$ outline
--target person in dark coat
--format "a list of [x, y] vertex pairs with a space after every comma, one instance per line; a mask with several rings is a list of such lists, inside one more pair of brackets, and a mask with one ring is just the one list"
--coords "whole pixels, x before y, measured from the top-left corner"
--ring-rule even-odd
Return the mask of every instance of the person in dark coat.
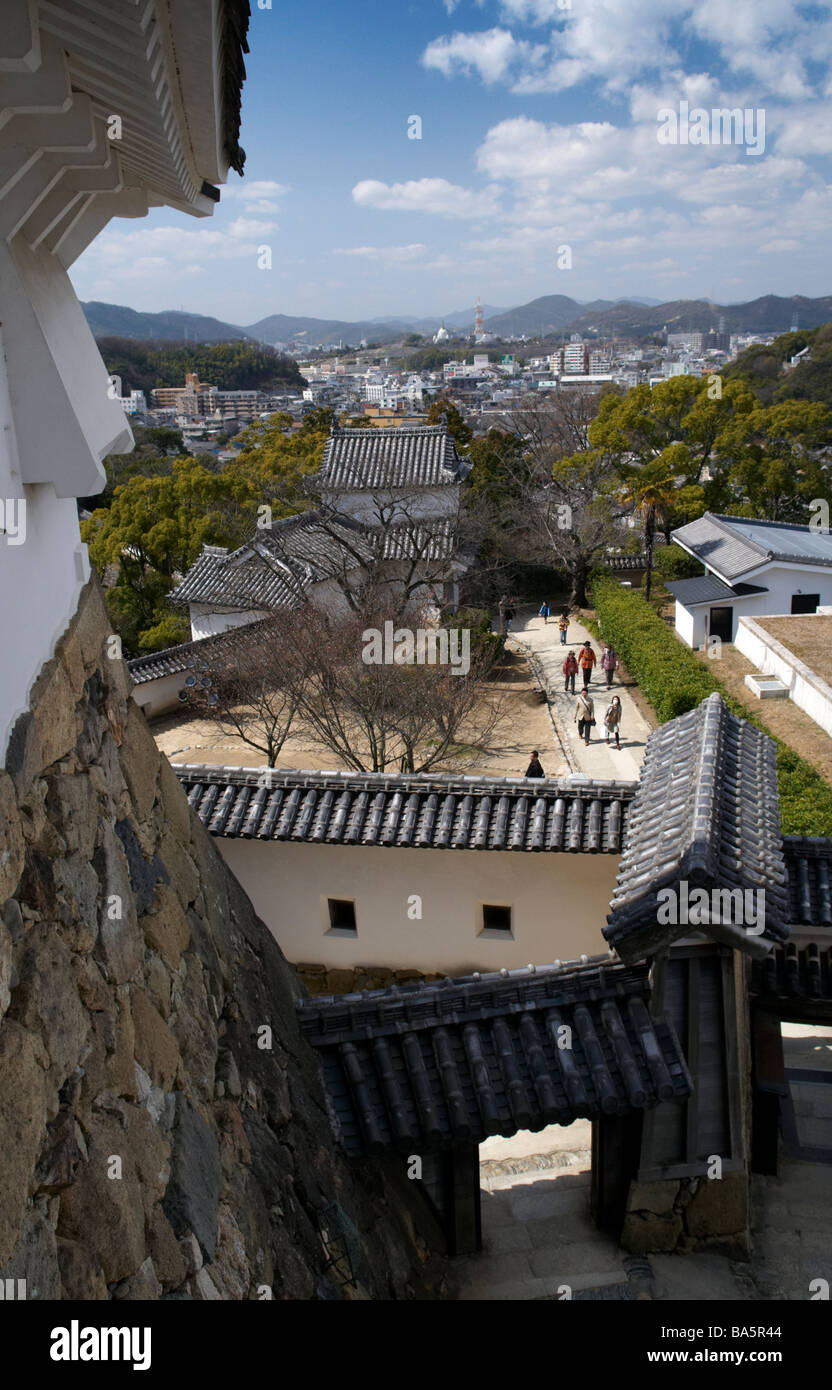
[[538, 778], [545, 777], [545, 773], [539, 760], [538, 750], [533, 750], [531, 754], [531, 760], [525, 776], [531, 778]]

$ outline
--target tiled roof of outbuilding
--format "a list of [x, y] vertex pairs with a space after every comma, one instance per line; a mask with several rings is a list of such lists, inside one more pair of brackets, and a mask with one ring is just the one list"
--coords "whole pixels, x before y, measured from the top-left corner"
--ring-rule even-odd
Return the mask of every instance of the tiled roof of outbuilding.
[[719, 604], [769, 591], [765, 587], [756, 585], [739, 583], [732, 586], [724, 583], [713, 575], [704, 575], [698, 577], [665, 583], [665, 587], [685, 606], [691, 606], [702, 603]]
[[321, 491], [336, 492], [433, 488], [458, 483], [464, 474], [464, 466], [458, 455], [453, 437], [441, 426], [427, 427], [380, 429], [336, 429], [327, 441], [319, 474], [309, 480], [309, 486]]
[[658, 891], [687, 883], [689, 889], [765, 890], [765, 931], [755, 936], [738, 924], [709, 922], [700, 927], [710, 936], [752, 954], [764, 953], [788, 936], [788, 903], [783, 842], [780, 827], [775, 745], [764, 733], [730, 713], [716, 692], [692, 711], [659, 727], [648, 740], [639, 788], [628, 814], [623, 856], [604, 936], [625, 960], [635, 960], [654, 952], [674, 939], [690, 933], [690, 925], [660, 923]]
[[212, 834], [230, 837], [388, 847], [619, 853], [628, 808], [638, 783], [545, 779], [456, 777], [451, 775], [418, 774], [414, 775], [287, 771], [209, 766], [173, 765], [194, 809]]
[[298, 581], [293, 575], [263, 562], [262, 557], [253, 551], [248, 558], [241, 558], [241, 551], [230, 552], [219, 547], [205, 547], [178, 587], [170, 595], [171, 601], [180, 604], [201, 603], [246, 611], [297, 606], [301, 601]]
[[302, 1029], [319, 1054], [337, 1133], [348, 1154], [357, 1157], [395, 1150], [406, 1154], [542, 1129], [546, 1125], [652, 1107], [662, 1100], [684, 1100], [692, 1091], [691, 1078], [677, 1038], [668, 1022], [650, 1018], [647, 1006], [650, 994], [647, 967], [628, 968], [606, 956], [339, 997], [315, 998], [297, 1006]]
[[832, 941], [812, 940], [789, 943], [773, 951], [766, 959], [753, 962], [750, 987], [752, 994], [760, 997], [781, 1000], [785, 999], [822, 1000], [832, 1004]]
[[791, 564], [830, 566], [832, 562], [832, 536], [812, 527], [705, 512], [703, 516], [672, 532], [672, 537], [728, 581], [732, 581], [772, 560], [781, 560]]
[[832, 928], [832, 837], [783, 836], [783, 845], [787, 870], [788, 900], [788, 922], [793, 925], [808, 925]]
[[304, 600], [310, 586], [330, 578], [340, 580], [362, 565], [370, 566], [375, 559], [388, 560], [411, 558], [426, 562], [452, 559], [456, 546], [456, 525], [451, 517], [424, 523], [401, 523], [383, 529], [367, 526], [324, 507], [274, 522], [271, 527], [256, 531], [251, 540], [233, 552], [220, 547], [206, 546], [177, 588], [169, 595], [176, 604], [202, 603], [245, 610], [295, 607]]

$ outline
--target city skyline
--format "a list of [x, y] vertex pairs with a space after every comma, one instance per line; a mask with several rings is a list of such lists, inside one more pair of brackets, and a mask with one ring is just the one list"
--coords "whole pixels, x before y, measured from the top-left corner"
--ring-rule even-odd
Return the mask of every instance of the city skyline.
[[[441, 0], [397, 10], [395, 28], [378, 0], [285, 18], [253, 3], [241, 139], [248, 156], [245, 178], [228, 184], [212, 221], [195, 223], [168, 209], [153, 211], [144, 223], [115, 225], [104, 232], [72, 269], [78, 296], [148, 310], [179, 308], [245, 324], [274, 313], [353, 320], [383, 316], [440, 316], [482, 299], [509, 308], [550, 293], [583, 301], [640, 297], [741, 302], [767, 294], [824, 294], [832, 119], [828, 106], [832, 24], [829, 4], [796, 8], [782, 0], [736, 0], [732, 7], [667, 0], [658, 19], [644, 0], [609, 0], [563, 9], [559, 0]], [[736, 108], [753, 115], [757, 143], [713, 143], [659, 137], [671, 112], [711, 114]]]

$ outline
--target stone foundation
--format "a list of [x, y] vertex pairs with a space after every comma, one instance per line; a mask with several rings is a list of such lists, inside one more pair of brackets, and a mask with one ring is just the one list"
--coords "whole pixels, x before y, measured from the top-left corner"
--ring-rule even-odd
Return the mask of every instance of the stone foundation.
[[[90, 581], [72, 624], [36, 683], [29, 712], [14, 726], [0, 788], [0, 1277], [26, 1278], [28, 1299], [281, 1299], [429, 1297], [441, 1291], [444, 1270], [378, 1167], [350, 1167], [335, 1144], [314, 1054], [299, 1033], [293, 1008], [302, 986], [195, 815], [130, 696], [126, 667], [105, 654], [110, 626], [97, 581]], [[345, 1215], [358, 1234], [355, 1288], [327, 1266], [322, 1228], [334, 1231]]]
[[622, 1246], [633, 1254], [684, 1252], [707, 1250], [741, 1260], [749, 1258], [749, 1181], [746, 1173], [732, 1173], [715, 1180], [702, 1177], [631, 1182], [621, 1240]]
[[297, 973], [310, 995], [335, 995], [387, 988], [413, 981], [430, 982], [445, 978], [442, 974], [426, 974], [416, 969], [394, 969], [370, 966], [346, 969], [340, 968], [329, 969], [324, 965], [300, 963], [296, 967]]

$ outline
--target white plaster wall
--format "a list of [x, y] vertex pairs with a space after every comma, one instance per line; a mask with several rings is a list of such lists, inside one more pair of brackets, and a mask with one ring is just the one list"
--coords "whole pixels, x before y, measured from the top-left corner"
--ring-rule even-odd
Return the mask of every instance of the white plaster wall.
[[214, 636], [233, 628], [247, 625], [270, 616], [267, 612], [254, 610], [246, 611], [217, 609], [208, 605], [198, 604], [190, 604], [189, 609], [191, 628], [191, 638], [195, 641]]
[[[740, 617], [790, 615], [792, 597], [799, 590], [803, 593], [819, 593], [821, 605], [832, 604], [832, 569], [824, 567], [788, 567], [781, 564], [774, 564], [752, 576], [751, 581], [766, 587], [767, 592], [733, 601], [735, 637]], [[723, 606], [718, 603], [700, 606], [687, 611], [677, 600], [675, 610], [675, 624], [678, 635], [687, 645], [695, 647], [703, 646], [707, 639], [707, 625], [711, 606]]]
[[417, 518], [435, 518], [456, 515], [459, 505], [459, 489], [453, 485], [432, 490], [404, 492], [400, 494], [380, 492], [376, 494], [366, 491], [326, 493], [325, 500], [341, 513], [360, 521], [375, 525], [397, 519], [403, 522], [411, 521]]
[[[43, 664], [53, 656], [57, 643], [75, 613], [82, 588], [90, 574], [87, 547], [80, 542], [76, 500], [57, 498], [51, 485], [25, 486], [26, 516], [26, 536], [23, 544], [11, 544], [6, 535], [0, 535], [0, 728], [0, 766], [5, 766], [7, 741], [18, 716], [28, 709], [30, 692]], [[0, 498], [7, 499], [10, 493], [0, 483]]]
[[774, 637], [753, 620], [743, 617], [739, 622], [734, 644], [762, 674], [776, 677], [787, 687], [791, 699], [813, 719], [828, 735], [832, 736], [832, 688]]
[[675, 626], [677, 634], [688, 646], [693, 647], [704, 644], [704, 609], [686, 609], [680, 601], [676, 600], [675, 607]]
[[[218, 837], [216, 845], [291, 962], [322, 964], [328, 967], [381, 966], [457, 974], [542, 963], [606, 951], [602, 931], [615, 885], [618, 856], [498, 851], [404, 849], [228, 839]], [[329, 932], [328, 897], [355, 901], [357, 937], [335, 936]], [[513, 932], [486, 937], [480, 934], [482, 903], [512, 906]], [[409, 898], [422, 897], [421, 921], [408, 918]]]
[[181, 671], [176, 673], [162, 676], [154, 680], [144, 682], [135, 686], [132, 692], [134, 701], [149, 719], [164, 713], [184, 708], [178, 697], [179, 692], [184, 686], [187, 672]]

